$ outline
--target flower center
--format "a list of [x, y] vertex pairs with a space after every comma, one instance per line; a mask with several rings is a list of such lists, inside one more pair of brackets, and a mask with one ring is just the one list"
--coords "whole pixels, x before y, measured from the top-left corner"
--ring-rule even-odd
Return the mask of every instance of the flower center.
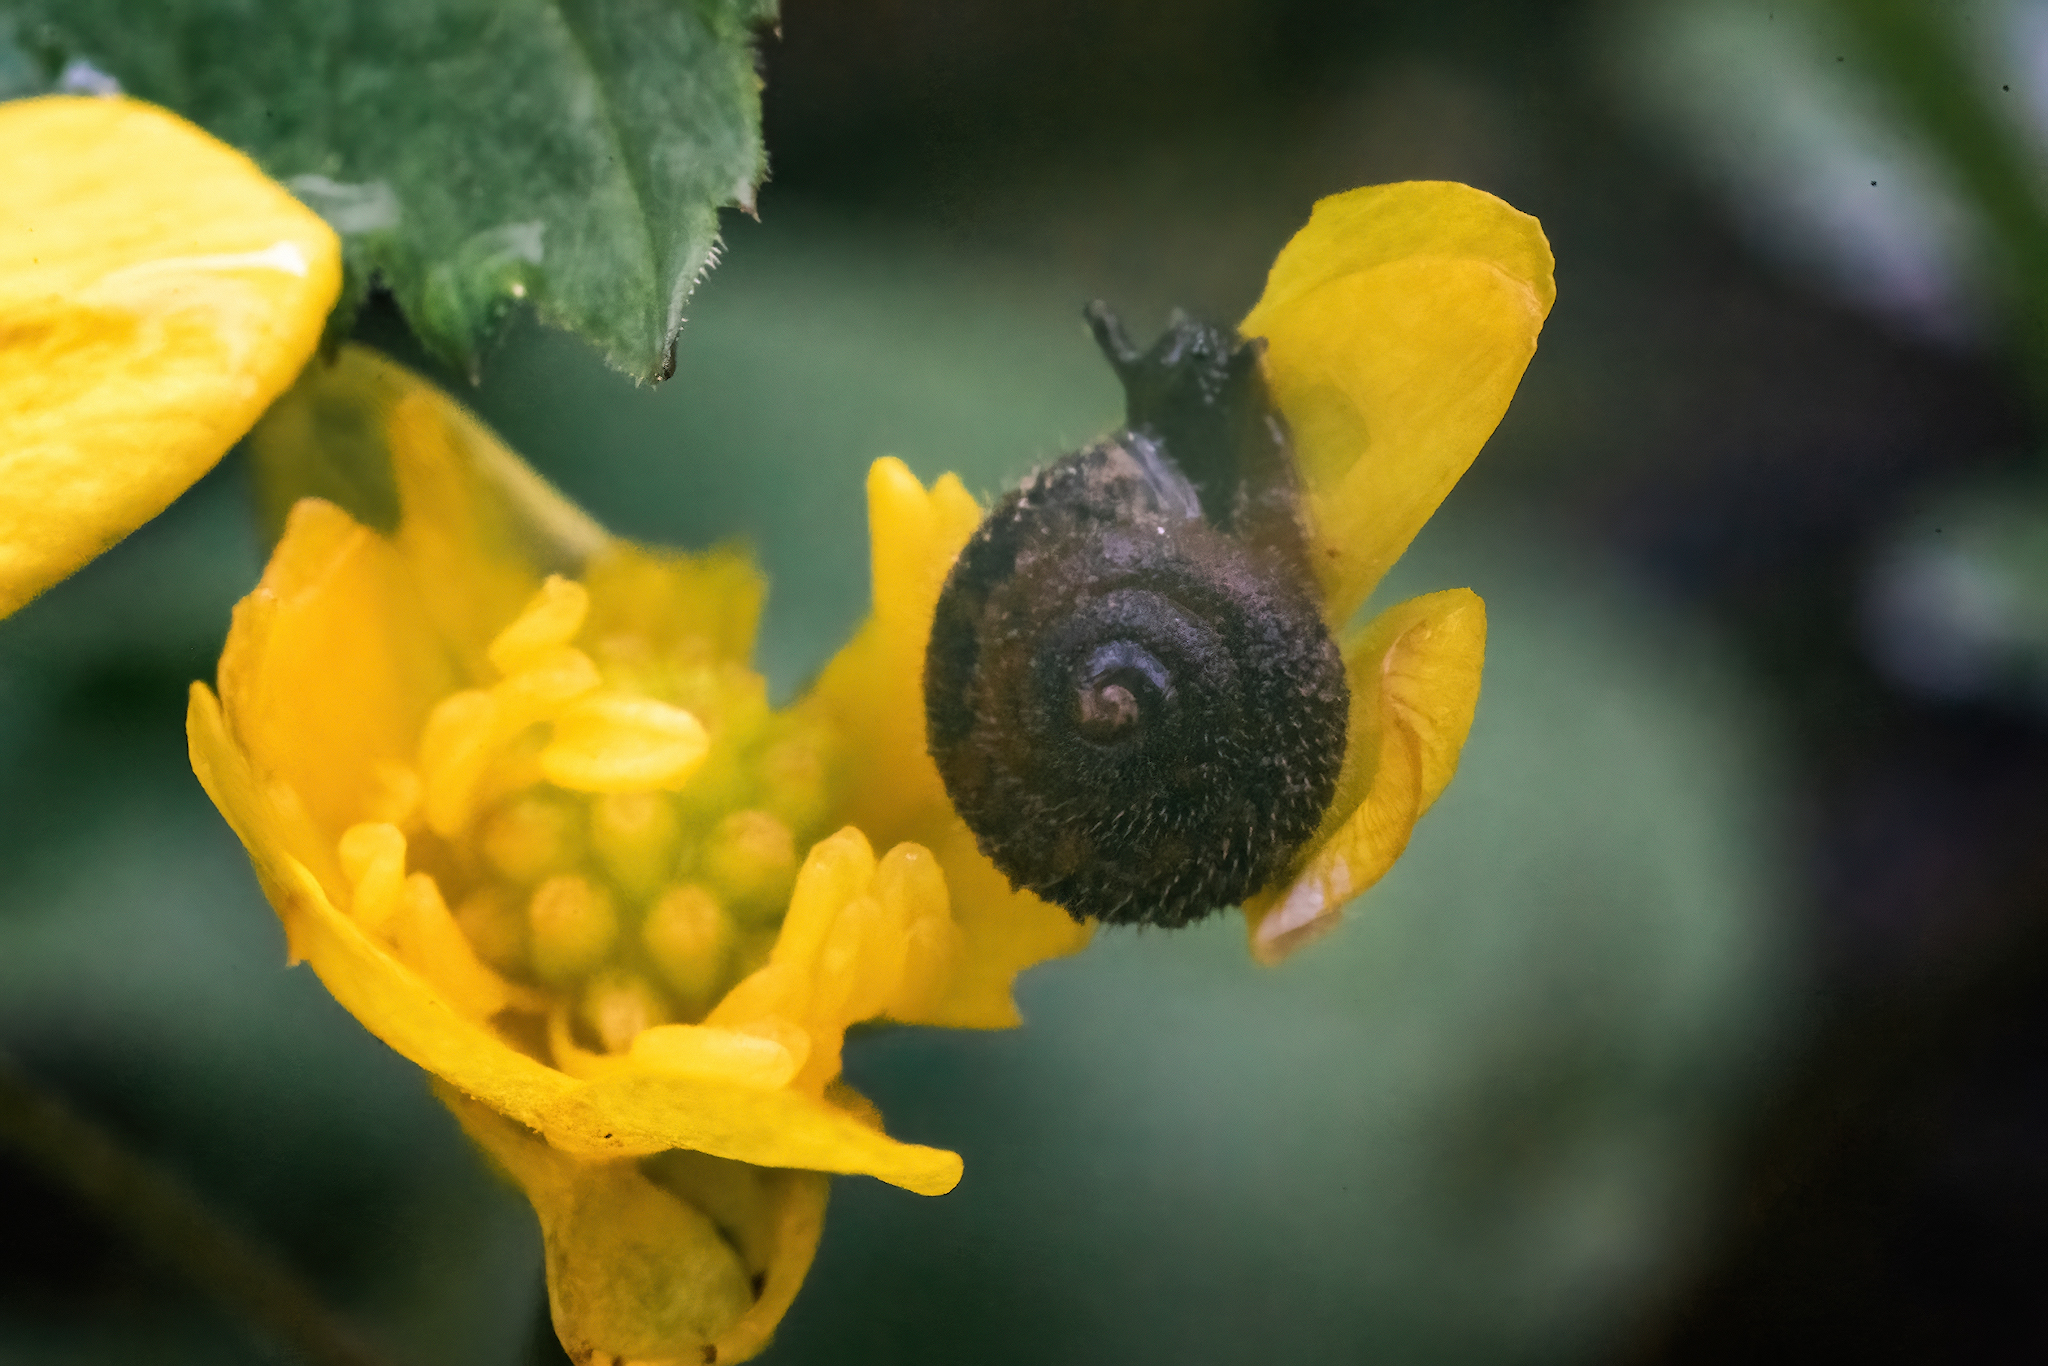
[[[767, 708], [763, 680], [700, 635], [632, 629], [580, 584], [553, 577], [485, 651], [497, 681], [442, 698], [423, 726], [415, 769], [386, 776], [387, 802], [342, 837], [342, 862], [354, 886], [356, 918], [384, 934], [438, 986], [486, 1017], [506, 1009], [546, 1015], [550, 1035], [564, 1031], [580, 1047], [619, 1053], [651, 1025], [699, 1021], [732, 984], [764, 963], [781, 922], [803, 849], [816, 839], [825, 810], [826, 735], [815, 723]], [[442, 924], [438, 954], [420, 951], [428, 923]]]

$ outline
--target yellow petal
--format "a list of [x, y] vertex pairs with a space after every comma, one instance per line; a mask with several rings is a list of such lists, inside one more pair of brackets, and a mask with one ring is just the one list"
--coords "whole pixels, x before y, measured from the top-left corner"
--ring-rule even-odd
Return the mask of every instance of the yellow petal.
[[438, 1091], [471, 1136], [525, 1191], [542, 1224], [552, 1316], [559, 1336], [574, 1361], [740, 1362], [758, 1353], [787, 1309], [815, 1254], [828, 1190], [826, 1179], [817, 1173], [765, 1169], [692, 1154], [666, 1154], [643, 1161], [581, 1161], [552, 1150], [534, 1134], [442, 1086]]
[[1274, 400], [1290, 424], [1304, 487], [1315, 563], [1332, 622], [1346, 622], [1463, 474], [1506, 411], [1554, 298], [1551, 253], [1537, 221], [1482, 191], [1447, 182], [1410, 182], [1359, 189], [1324, 199], [1274, 262], [1265, 292], [1239, 329], [1267, 340], [1266, 373]]
[[951, 1152], [896, 1142], [830, 1103], [786, 1090], [766, 1091], [743, 1082], [652, 1066], [625, 1066], [584, 1081], [537, 1061], [455, 1006], [425, 978], [343, 913], [294, 851], [307, 843], [294, 837], [290, 811], [281, 811], [228, 733], [217, 702], [203, 685], [195, 685], [187, 723], [195, 772], [247, 847], [297, 956], [310, 965], [337, 1001], [395, 1051], [545, 1137], [563, 1151], [590, 1158], [638, 1156], [680, 1146], [757, 1165], [867, 1174], [921, 1193], [940, 1194], [958, 1184], [961, 1160]]
[[903, 462], [887, 458], [873, 462], [867, 482], [870, 527], [873, 617], [827, 667], [811, 694], [811, 705], [824, 709], [846, 738], [845, 765], [859, 776], [850, 793], [847, 817], [879, 842], [890, 843], [940, 810], [951, 812], [939, 775], [926, 750], [923, 693], [924, 654], [939, 593], [955, 558], [980, 521], [981, 511], [954, 476], [943, 476], [928, 492]]
[[418, 607], [402, 563], [387, 544], [328, 503], [311, 500], [299, 505], [259, 584], [238, 606], [219, 668], [218, 684], [238, 741], [258, 772], [293, 788], [330, 844], [376, 800], [392, 772], [410, 763], [428, 705], [452, 683], [444, 657]]
[[168, 112], [126, 99], [47, 97], [0, 104], [0, 352], [0, 616], [4, 616], [162, 510], [244, 434], [311, 357], [340, 287], [339, 245], [327, 226], [237, 152]]
[[1333, 925], [1345, 902], [1382, 878], [1404, 849], [1416, 823], [1452, 778], [1476, 708], [1483, 666], [1486, 622], [1483, 601], [1466, 588], [1409, 599], [1373, 620], [1345, 653], [1352, 693], [1351, 738], [1336, 794], [1321, 830], [1289, 880], [1251, 899], [1245, 908], [1254, 954], [1272, 962]]
[[[350, 885], [340, 864], [332, 837], [318, 830], [287, 785], [275, 780], [267, 784], [257, 777], [242, 746], [231, 735], [219, 700], [204, 684], [194, 683], [188, 691], [188, 751], [196, 777], [248, 851], [263, 890], [273, 906], [281, 906], [292, 892], [299, 870], [311, 869], [315, 878], [339, 896]], [[303, 956], [296, 940], [289, 943], [293, 963]], [[288, 920], [285, 926], [289, 940], [293, 926]]]
[[1006, 877], [979, 851], [967, 826], [955, 816], [944, 823], [930, 846], [945, 870], [961, 941], [952, 972], [935, 1002], [924, 1010], [897, 1017], [905, 1022], [960, 1028], [1006, 1029], [1022, 1022], [1012, 995], [1017, 973], [1046, 960], [1080, 951], [1092, 937], [1094, 925], [1076, 922], [1067, 912], [1028, 893], [1011, 889]]
[[901, 1022], [999, 1029], [1019, 1022], [1011, 991], [1016, 973], [1045, 959], [1074, 952], [1086, 944], [1093, 930], [1031, 894], [1012, 890], [1007, 880], [977, 849], [971, 834], [953, 811], [926, 746], [923, 689], [924, 655], [939, 594], [954, 560], [980, 521], [981, 512], [954, 475], [942, 476], [928, 491], [899, 460], [883, 459], [871, 466], [868, 487], [875, 615], [827, 667], [804, 705], [827, 718], [845, 739], [844, 765], [853, 778], [845, 805], [846, 817], [876, 845], [918, 844], [933, 852], [943, 869], [959, 938], [946, 946], [952, 970], [936, 989], [899, 1003]]
[[486, 683], [498, 676], [486, 653], [494, 637], [530, 603], [549, 573], [574, 573], [610, 541], [602, 529], [508, 450], [485, 425], [431, 383], [364, 348], [350, 345], [331, 363], [314, 364], [251, 432], [250, 447], [260, 502], [272, 527], [283, 527], [292, 508], [306, 496], [333, 500], [372, 531], [390, 534], [425, 614], [472, 682]]
[[1352, 655], [1359, 659], [1380, 658], [1385, 705], [1418, 740], [1421, 764], [1418, 814], [1426, 813], [1452, 780], [1477, 709], [1483, 671], [1487, 622], [1484, 601], [1467, 588], [1428, 594], [1398, 605], [1369, 623]]
[[701, 1078], [657, 1068], [627, 1068], [581, 1083], [538, 1112], [539, 1127], [553, 1145], [565, 1151], [595, 1157], [686, 1148], [761, 1165], [869, 1175], [920, 1194], [941, 1195], [957, 1185], [963, 1167], [956, 1153], [895, 1141], [827, 1102], [790, 1090], [768, 1091], [746, 1084]]

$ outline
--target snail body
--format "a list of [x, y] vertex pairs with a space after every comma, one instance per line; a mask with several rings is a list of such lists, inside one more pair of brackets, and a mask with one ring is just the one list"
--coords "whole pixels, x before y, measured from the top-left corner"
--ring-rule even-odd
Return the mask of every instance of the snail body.
[[928, 744], [952, 800], [985, 853], [1010, 880], [1083, 919], [1179, 927], [1240, 901], [1272, 880], [1319, 825], [1332, 797], [1344, 748], [1349, 699], [1342, 666], [1306, 566], [1285, 430], [1265, 394], [1256, 346], [1179, 315], [1153, 349], [1140, 355], [1099, 304], [1088, 315], [1127, 392], [1127, 426], [1035, 473], [995, 505], [955, 562], [938, 603], [924, 667]]

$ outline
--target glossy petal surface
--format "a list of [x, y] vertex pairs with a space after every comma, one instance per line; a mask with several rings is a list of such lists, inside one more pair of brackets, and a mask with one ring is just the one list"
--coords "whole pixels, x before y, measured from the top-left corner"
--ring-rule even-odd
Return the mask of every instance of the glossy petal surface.
[[13, 610], [160, 511], [219, 459], [291, 382], [313, 352], [340, 286], [339, 244], [325, 224], [240, 154], [165, 111], [129, 100], [51, 97], [0, 104], [0, 239], [0, 616]]
[[954, 476], [942, 476], [928, 491], [898, 459], [876, 461], [868, 477], [875, 616], [824, 671], [809, 703], [834, 722], [850, 744], [849, 764], [866, 776], [850, 796], [850, 818], [879, 839], [912, 839], [936, 853], [946, 872], [964, 948], [943, 992], [918, 1011], [896, 1017], [910, 1023], [981, 1028], [1005, 1028], [1020, 1022], [1010, 991], [1017, 971], [1082, 948], [1093, 932], [1057, 907], [1018, 890], [977, 850], [972, 833], [954, 812], [926, 745], [922, 661], [939, 592], [958, 552], [980, 521], [981, 511]]
[[1267, 339], [1266, 368], [1272, 395], [1290, 425], [1307, 498], [1307, 519], [1330, 621], [1346, 622], [1465, 472], [1508, 408], [1555, 296], [1550, 249], [1536, 220], [1486, 193], [1450, 182], [1406, 182], [1358, 189], [1324, 199], [1275, 261], [1263, 296], [1239, 326], [1243, 334]]

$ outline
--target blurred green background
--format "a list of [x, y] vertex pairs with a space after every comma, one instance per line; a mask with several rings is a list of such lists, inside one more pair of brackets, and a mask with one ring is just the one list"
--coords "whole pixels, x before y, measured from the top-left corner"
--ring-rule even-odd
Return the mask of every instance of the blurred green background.
[[[966, 1181], [934, 1201], [861, 1180], [837, 1181], [818, 1264], [766, 1362], [1686, 1362], [1800, 1353], [1867, 1360], [2037, 1360], [2048, 1333], [2034, 1272], [2048, 1248], [2048, 845], [2048, 500], [2039, 487], [2038, 285], [2026, 242], [2048, 109], [2048, 5], [1538, 2], [790, 0], [762, 51], [772, 178], [693, 301], [671, 383], [637, 390], [571, 338], [517, 322], [475, 386], [441, 377], [568, 492], [620, 533], [675, 544], [751, 543], [774, 583], [759, 656], [779, 697], [797, 691], [866, 610], [865, 468], [882, 453], [988, 493], [1115, 423], [1120, 399], [1078, 316], [1102, 296], [1149, 332], [1175, 304], [1236, 317], [1315, 196], [1377, 180], [1462, 178], [1540, 216], [1559, 257], [1559, 303], [1507, 421], [1384, 595], [1471, 584], [1490, 604], [1487, 687], [1459, 778], [1391, 876], [1328, 938], [1276, 971], [1249, 963], [1234, 919], [1180, 934], [1119, 932], [1022, 980], [1023, 1030], [986, 1035], [894, 1030], [849, 1048], [848, 1072], [905, 1137], [962, 1151]], [[260, 570], [244, 472], [233, 457], [172, 510], [0, 628], [0, 1047], [275, 1243], [400, 1363], [550, 1363], [536, 1233], [521, 1200], [489, 1179], [419, 1079], [282, 960], [282, 935], [183, 758], [184, 687], [211, 672], [230, 606]], [[0, 1153], [0, 1359], [68, 1362], [272, 1359], [61, 1193]], [[359, 337], [426, 365], [388, 301], [359, 320]]]

